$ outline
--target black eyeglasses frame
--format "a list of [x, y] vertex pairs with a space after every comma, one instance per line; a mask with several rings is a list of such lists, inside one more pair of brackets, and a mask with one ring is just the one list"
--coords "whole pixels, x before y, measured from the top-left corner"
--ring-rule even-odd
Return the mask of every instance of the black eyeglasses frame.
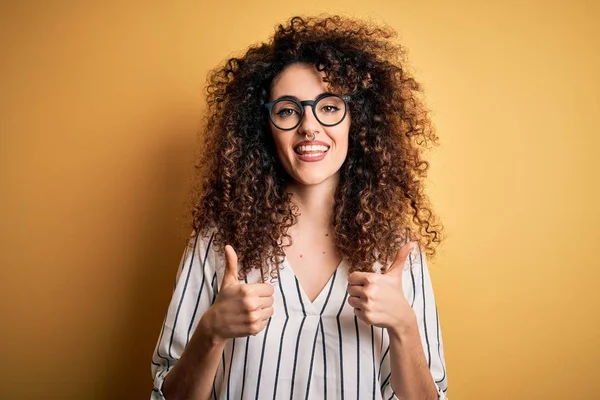
[[[348, 103], [351, 99], [351, 96], [347, 95], [339, 95], [327, 92], [321, 94], [314, 100], [308, 100], [300, 101], [293, 97], [289, 96], [281, 97], [271, 102], [263, 104], [267, 111], [268, 117], [274, 126], [281, 130], [287, 131], [295, 129], [302, 123], [305, 115], [305, 106], [310, 105], [314, 116], [322, 126], [331, 127], [340, 124], [346, 117], [348, 110]], [[333, 124], [323, 124], [316, 113], [316, 104], [320, 101], [328, 97], [337, 97], [344, 101], [345, 107], [344, 114], [340, 120]], [[274, 105], [282, 101], [290, 101], [298, 105], [300, 112], [300, 117], [297, 123], [292, 128], [281, 128], [273, 121], [272, 114], [272, 109]]]

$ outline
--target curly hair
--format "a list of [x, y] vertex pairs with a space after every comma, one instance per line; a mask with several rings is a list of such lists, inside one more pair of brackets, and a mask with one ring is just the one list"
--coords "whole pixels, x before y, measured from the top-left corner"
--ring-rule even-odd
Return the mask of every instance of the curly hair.
[[347, 157], [340, 170], [340, 177], [335, 196], [332, 222], [336, 249], [348, 262], [351, 271], [372, 271], [375, 262], [385, 265], [390, 263], [401, 243], [415, 240], [428, 255], [434, 256], [436, 246], [441, 242], [443, 227], [432, 210], [423, 188], [429, 165], [423, 158], [423, 151], [439, 141], [422, 100], [422, 87], [407, 70], [405, 47], [393, 42], [396, 33], [389, 27], [351, 18], [336, 16], [293, 17], [284, 25], [278, 25], [272, 38], [267, 42], [251, 46], [242, 57], [229, 59], [222, 65], [210, 72], [206, 89], [207, 113], [201, 133], [200, 153], [195, 164], [196, 172], [188, 206], [189, 219], [192, 224], [192, 236], [213, 233], [213, 247], [221, 252], [225, 244], [231, 244], [237, 252], [243, 277], [254, 268], [273, 277], [284, 256], [284, 248], [292, 243], [287, 230], [297, 222], [298, 209], [284, 190], [288, 176], [277, 158], [264, 107], [268, 100], [273, 80], [289, 63], [311, 64], [324, 73], [324, 79], [332, 92], [351, 94], [350, 111], [352, 116]]

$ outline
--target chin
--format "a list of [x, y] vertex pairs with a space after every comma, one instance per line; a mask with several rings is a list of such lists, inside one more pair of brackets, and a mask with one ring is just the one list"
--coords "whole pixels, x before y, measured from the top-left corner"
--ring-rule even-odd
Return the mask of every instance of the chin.
[[300, 184], [306, 186], [313, 186], [321, 184], [337, 177], [338, 173], [324, 175], [318, 174], [302, 174], [294, 176], [294, 180]]

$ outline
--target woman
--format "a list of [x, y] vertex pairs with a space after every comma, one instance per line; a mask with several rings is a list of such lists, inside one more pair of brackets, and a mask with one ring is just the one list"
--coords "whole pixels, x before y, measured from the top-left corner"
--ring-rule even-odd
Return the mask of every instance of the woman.
[[434, 255], [434, 246], [441, 241], [441, 226], [431, 211], [422, 186], [429, 165], [422, 158], [422, 150], [437, 139], [418, 94], [420, 87], [405, 69], [403, 49], [389, 41], [395, 34], [390, 29], [346, 18], [293, 18], [284, 26], [280, 25], [271, 41], [250, 48], [243, 57], [229, 59], [223, 67], [212, 72], [208, 87], [209, 116], [204, 130], [205, 140], [198, 166], [200, 180], [193, 193], [193, 233], [177, 274], [175, 289], [153, 357], [154, 398], [179, 399], [443, 399], [447, 388], [441, 333], [424, 250]]

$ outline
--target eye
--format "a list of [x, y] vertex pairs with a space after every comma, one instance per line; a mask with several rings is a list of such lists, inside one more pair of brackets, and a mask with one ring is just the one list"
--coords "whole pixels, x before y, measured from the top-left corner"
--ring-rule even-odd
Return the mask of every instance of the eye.
[[276, 115], [283, 118], [295, 115], [296, 113], [297, 115], [297, 111], [291, 108], [282, 108], [276, 112]]
[[326, 105], [322, 107], [321, 110], [326, 113], [332, 113], [337, 111], [341, 109], [340, 108], [336, 106], [332, 105]]

